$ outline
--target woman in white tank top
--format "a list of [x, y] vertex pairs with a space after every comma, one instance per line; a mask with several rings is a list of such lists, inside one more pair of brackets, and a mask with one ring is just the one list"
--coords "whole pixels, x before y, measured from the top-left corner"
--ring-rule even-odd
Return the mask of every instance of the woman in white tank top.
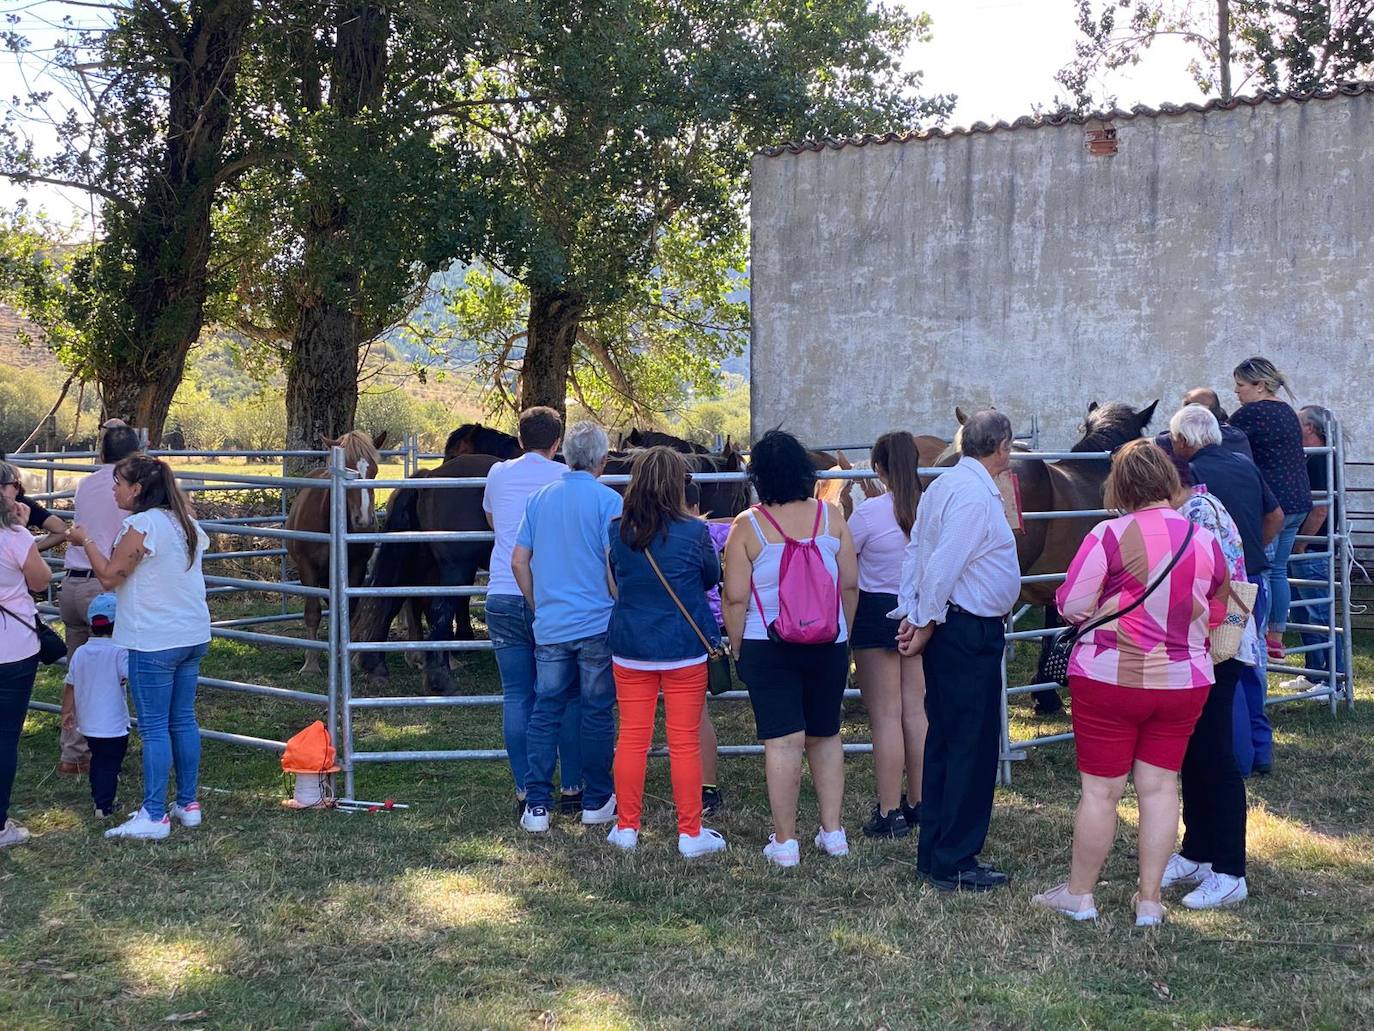
[[[802, 759], [806, 755], [820, 805], [821, 825], [814, 839], [818, 849], [831, 856], [845, 856], [849, 851], [841, 820], [845, 764], [840, 736], [840, 710], [849, 670], [847, 639], [858, 596], [857, 567], [852, 540], [838, 508], [814, 499], [815, 471], [805, 450], [793, 436], [781, 431], [769, 431], [754, 447], [749, 471], [763, 514], [750, 510], [736, 517], [726, 544], [723, 610], [726, 630], [754, 711], [758, 737], [763, 742], [773, 830], [763, 855], [779, 866], [795, 866], [801, 859], [795, 834]], [[778, 616], [779, 565], [784, 549], [784, 535], [802, 541], [814, 538], [826, 570], [834, 577], [842, 600], [837, 639], [828, 644], [796, 644], [770, 639], [768, 628]]]

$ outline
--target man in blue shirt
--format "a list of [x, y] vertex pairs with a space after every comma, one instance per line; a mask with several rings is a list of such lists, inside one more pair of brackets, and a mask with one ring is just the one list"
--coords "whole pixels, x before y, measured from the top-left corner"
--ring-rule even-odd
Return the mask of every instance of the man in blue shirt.
[[609, 523], [621, 513], [621, 497], [597, 480], [605, 465], [609, 443], [604, 429], [584, 420], [569, 428], [562, 448], [568, 471], [529, 497], [512, 554], [511, 570], [534, 619], [536, 674], [535, 698], [527, 729], [528, 770], [522, 828], [533, 833], [547, 832], [560, 732], [571, 697], [580, 694], [584, 788], [582, 822], [589, 825], [609, 823], [617, 818], [612, 777], [615, 691], [607, 633], [613, 602], [608, 583], [606, 555]]

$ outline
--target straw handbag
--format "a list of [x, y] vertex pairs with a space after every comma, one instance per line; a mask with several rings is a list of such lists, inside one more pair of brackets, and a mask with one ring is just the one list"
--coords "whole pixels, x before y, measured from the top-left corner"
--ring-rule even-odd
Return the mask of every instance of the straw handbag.
[[1231, 580], [1226, 615], [1222, 623], [1210, 631], [1210, 650], [1213, 663], [1218, 664], [1235, 658], [1239, 651], [1247, 624], [1251, 616], [1258, 595], [1258, 585], [1246, 581]]

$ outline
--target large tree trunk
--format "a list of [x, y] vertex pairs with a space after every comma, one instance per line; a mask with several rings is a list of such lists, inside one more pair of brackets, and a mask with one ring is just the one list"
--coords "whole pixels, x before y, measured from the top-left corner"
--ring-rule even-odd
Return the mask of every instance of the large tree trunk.
[[170, 404], [183, 375], [186, 359], [203, 326], [211, 236], [211, 212], [216, 188], [225, 165], [224, 142], [230, 128], [240, 59], [253, 10], [252, 0], [222, 0], [192, 7], [195, 12], [187, 32], [178, 35], [165, 60], [170, 71], [164, 166], [150, 181], [137, 209], [112, 225], [109, 245], [130, 256], [131, 277], [124, 294], [129, 314], [126, 340], [111, 341], [107, 359], [96, 369], [105, 417], [120, 417], [137, 427], [146, 427], [153, 444], [159, 443]]
[[567, 388], [580, 321], [585, 309], [585, 301], [575, 292], [531, 287], [530, 294], [526, 349], [521, 371], [519, 405], [522, 410], [537, 405], [546, 405], [565, 415]]
[[[348, 205], [336, 196], [316, 206], [304, 235], [305, 259], [301, 265], [312, 279], [300, 285], [300, 311], [292, 337], [286, 396], [288, 449], [316, 449], [322, 436], [334, 437], [353, 428], [358, 398], [357, 381], [360, 348], [367, 334], [359, 296], [361, 271], [346, 261], [350, 216]], [[338, 10], [328, 101], [341, 128], [382, 99], [387, 67], [387, 43], [391, 23], [384, 7], [374, 3], [342, 4]]]

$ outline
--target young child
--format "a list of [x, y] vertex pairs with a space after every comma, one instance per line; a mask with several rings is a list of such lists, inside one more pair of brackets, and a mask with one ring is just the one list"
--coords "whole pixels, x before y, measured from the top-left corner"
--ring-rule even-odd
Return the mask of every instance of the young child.
[[[703, 707], [700, 736], [701, 757], [703, 776], [703, 815], [713, 815], [720, 812], [724, 807], [723, 795], [716, 782], [717, 776], [718, 739], [711, 719], [709, 705]], [[706, 521], [714, 549], [718, 557], [722, 555], [732, 519]], [[685, 487], [685, 499], [689, 514], [700, 518], [700, 486], [690, 481]], [[720, 585], [707, 592], [708, 602], [724, 640]]]
[[126, 697], [128, 674], [128, 652], [112, 642], [116, 610], [116, 596], [107, 592], [94, 597], [88, 607], [87, 617], [91, 635], [89, 641], [70, 658], [66, 677], [64, 710], [71, 714], [63, 718], [64, 729], [75, 729], [87, 739], [91, 753], [89, 778], [96, 813], [102, 817], [112, 816], [117, 811], [116, 794], [118, 779], [127, 750], [130, 721]]

